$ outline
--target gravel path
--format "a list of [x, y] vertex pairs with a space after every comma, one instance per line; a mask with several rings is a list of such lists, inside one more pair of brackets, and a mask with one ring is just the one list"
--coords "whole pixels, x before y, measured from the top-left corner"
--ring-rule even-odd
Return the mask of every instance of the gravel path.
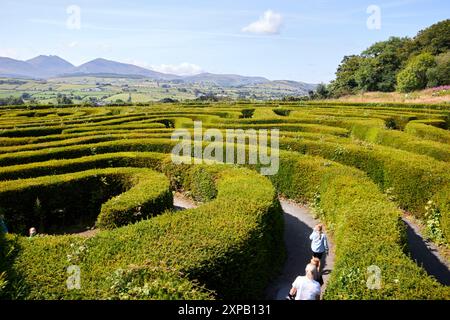
[[[304, 275], [304, 271], [305, 267], [309, 262], [311, 258], [311, 252], [309, 236], [312, 232], [314, 227], [319, 221], [315, 220], [312, 215], [306, 207], [298, 205], [291, 201], [279, 199], [284, 212], [284, 222], [285, 228], [284, 239], [287, 252], [287, 259], [280, 275], [270, 284], [266, 290], [266, 295], [269, 300], [284, 300], [288, 294], [292, 283], [298, 275]], [[330, 242], [330, 254], [322, 262], [324, 286], [321, 288], [323, 292], [334, 264], [333, 244]]]

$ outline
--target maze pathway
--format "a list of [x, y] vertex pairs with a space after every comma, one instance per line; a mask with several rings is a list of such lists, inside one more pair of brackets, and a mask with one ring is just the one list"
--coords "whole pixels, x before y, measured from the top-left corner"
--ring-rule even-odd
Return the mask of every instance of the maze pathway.
[[[294, 203], [288, 200], [280, 199], [283, 211], [285, 229], [284, 238], [287, 253], [287, 257], [283, 269], [280, 274], [269, 286], [266, 290], [266, 295], [269, 300], [284, 300], [288, 294], [292, 283], [298, 275], [304, 275], [304, 271], [305, 267], [311, 258], [311, 253], [309, 236], [315, 226], [319, 221], [315, 220], [311, 212], [305, 207]], [[334, 264], [334, 259], [333, 248], [331, 247], [330, 254], [326, 256], [323, 268], [323, 278], [325, 283], [322, 289], [323, 292]]]

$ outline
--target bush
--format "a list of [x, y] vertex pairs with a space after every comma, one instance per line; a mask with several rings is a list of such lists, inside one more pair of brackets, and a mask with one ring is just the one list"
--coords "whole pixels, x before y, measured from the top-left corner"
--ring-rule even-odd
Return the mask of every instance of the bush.
[[353, 126], [352, 136], [359, 139], [378, 144], [388, 146], [393, 148], [412, 152], [414, 153], [426, 155], [441, 161], [450, 162], [450, 147], [445, 144], [437, 142], [419, 140], [414, 136], [404, 132], [388, 130], [378, 126], [373, 126], [366, 122], [362, 122]]
[[272, 109], [274, 113], [280, 116], [284, 116], [286, 117], [290, 115], [291, 111], [292, 110], [287, 109], [280, 108], [276, 109]]
[[427, 77], [427, 73], [429, 69], [435, 67], [436, 62], [431, 54], [427, 53], [424, 53], [412, 58], [404, 69], [398, 73], [397, 78], [397, 87], [398, 91], [403, 92], [410, 92], [416, 90], [424, 89], [427, 85], [428, 81]]
[[241, 114], [240, 118], [244, 118], [244, 119], [248, 118], [252, 118], [254, 113], [255, 109], [243, 109], [242, 111], [241, 109], [242, 116]]
[[437, 161], [425, 156], [375, 145], [364, 145], [360, 146], [353, 144], [335, 143], [320, 141], [297, 140], [285, 138], [280, 140], [280, 148], [310, 155], [316, 155], [354, 167], [366, 172], [371, 179], [384, 191], [390, 191], [395, 198], [395, 202], [402, 208], [412, 212], [419, 218], [423, 219], [426, 203], [437, 193], [448, 186], [450, 179], [450, 171], [447, 163]]

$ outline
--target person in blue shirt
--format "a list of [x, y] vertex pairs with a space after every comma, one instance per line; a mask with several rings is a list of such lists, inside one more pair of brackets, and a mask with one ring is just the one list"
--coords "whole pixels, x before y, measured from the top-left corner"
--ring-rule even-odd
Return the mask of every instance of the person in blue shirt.
[[[327, 238], [324, 232], [323, 231], [323, 225], [321, 224], [317, 224], [319, 225], [316, 225], [310, 237], [311, 242], [312, 256], [317, 258], [321, 260], [324, 253], [326, 253], [327, 254], [329, 249], [328, 244]], [[319, 264], [318, 269], [321, 270], [320, 267], [320, 261]]]

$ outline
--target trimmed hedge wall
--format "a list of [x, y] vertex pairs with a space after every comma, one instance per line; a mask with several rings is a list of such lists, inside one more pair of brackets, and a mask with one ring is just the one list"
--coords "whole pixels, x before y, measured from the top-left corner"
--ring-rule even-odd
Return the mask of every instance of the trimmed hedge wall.
[[[212, 297], [234, 299], [261, 298], [266, 284], [278, 269], [283, 257], [283, 224], [280, 205], [275, 191], [269, 180], [252, 171], [221, 166], [204, 168], [209, 174], [200, 176], [191, 172], [188, 166], [172, 166], [168, 165], [165, 170], [179, 177], [189, 185], [198, 183], [197, 179], [213, 181], [218, 194], [213, 200], [195, 209], [165, 214], [124, 227], [100, 232], [96, 236], [86, 239], [74, 236], [49, 236], [37, 237], [30, 240], [20, 237], [16, 239], [18, 251], [9, 271], [9, 289], [21, 285], [18, 299], [115, 299], [128, 296], [145, 299], [195, 299]], [[66, 290], [66, 268], [73, 263], [81, 268], [81, 290]]]
[[362, 123], [353, 125], [352, 136], [359, 139], [378, 144], [387, 146], [398, 149], [429, 156], [441, 161], [450, 162], [450, 145], [445, 144], [433, 141], [423, 141], [414, 136], [407, 133], [393, 130], [387, 130], [383, 127], [379, 126], [372, 126], [371, 123], [363, 122]]
[[450, 131], [446, 130], [422, 123], [414, 121], [411, 121], [405, 128], [405, 132], [418, 137], [425, 139], [431, 140], [442, 143], [450, 144]]
[[137, 221], [160, 213], [167, 209], [172, 207], [172, 194], [169, 188], [169, 181], [161, 174], [148, 169], [126, 168], [109, 168], [107, 169], [97, 169], [67, 174], [34, 178], [21, 180], [0, 182], [0, 207], [11, 232], [24, 234], [32, 226], [37, 227], [40, 232], [45, 233], [63, 232], [65, 228], [75, 225], [91, 225], [96, 219], [98, 228], [113, 228]]
[[[302, 201], [316, 201], [320, 199], [318, 204], [323, 211], [323, 218], [332, 231], [336, 250], [335, 265], [325, 293], [325, 299], [450, 299], [450, 289], [441, 285], [430, 277], [405, 254], [405, 231], [400, 219], [401, 213], [389, 199], [378, 190], [377, 186], [360, 171], [315, 157], [301, 156], [294, 153], [282, 153], [280, 172], [271, 179], [279, 191], [290, 198]], [[366, 285], [369, 275], [367, 268], [373, 264], [381, 269], [381, 290], [369, 290]]]
[[[423, 156], [379, 146], [360, 146], [353, 144], [344, 144], [288, 139], [281, 139], [280, 148], [311, 155], [316, 155], [354, 167], [366, 172], [371, 179], [385, 192], [390, 194], [395, 202], [404, 209], [412, 212], [419, 218], [424, 219], [425, 207], [428, 200], [433, 199], [437, 193], [448, 189], [450, 185], [450, 168], [449, 164]], [[448, 228], [444, 233], [449, 234]], [[444, 211], [443, 215], [450, 214]], [[439, 207], [443, 206], [439, 203]]]

